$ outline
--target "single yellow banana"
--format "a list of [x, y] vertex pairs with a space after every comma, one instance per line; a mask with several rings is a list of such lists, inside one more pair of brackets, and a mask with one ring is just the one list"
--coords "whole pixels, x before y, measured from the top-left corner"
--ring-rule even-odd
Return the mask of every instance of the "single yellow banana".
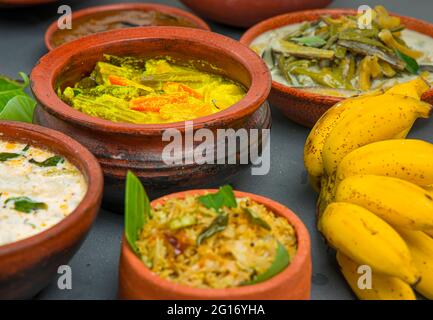
[[329, 175], [334, 174], [340, 162], [347, 154], [356, 149], [365, 145], [378, 141], [391, 139], [400, 134], [412, 126], [414, 121], [419, 117], [426, 118], [430, 115], [431, 109], [431, 105], [413, 98], [407, 97], [400, 95], [385, 94], [377, 96], [370, 97], [357, 101], [355, 105], [344, 113], [344, 115], [333, 128], [326, 139], [323, 148], [322, 155], [325, 172]]
[[357, 97], [350, 100], [343, 100], [332, 107], [318, 120], [307, 138], [304, 148], [304, 163], [313, 186], [314, 188], [320, 180], [324, 172], [322, 157], [322, 153], [324, 142], [331, 131], [341, 118], [345, 111], [352, 107], [355, 102], [366, 98], [364, 97]]
[[357, 149], [348, 154], [339, 164], [336, 176], [336, 184], [350, 176], [368, 174], [388, 176], [402, 179], [424, 187], [433, 184], [433, 144], [421, 140], [407, 139], [397, 139], [372, 143]]
[[346, 255], [357, 263], [370, 266], [373, 271], [390, 276], [397, 277], [411, 284], [416, 283], [419, 279], [419, 273], [414, 265], [408, 248], [406, 244], [399, 234], [389, 225], [384, 221], [366, 209], [353, 204], [336, 202], [329, 205], [319, 220], [319, 229], [332, 247]]
[[358, 298], [364, 300], [416, 300], [416, 297], [410, 285], [398, 278], [376, 273], [372, 273], [371, 278], [371, 288], [361, 288], [359, 282], [361, 275], [357, 272], [361, 264], [356, 263], [345, 255], [340, 252], [337, 252], [337, 260], [344, 277]]
[[427, 81], [420, 77], [416, 78], [416, 79], [395, 85], [385, 92], [385, 94], [394, 94], [401, 95], [414, 98], [418, 100], [421, 100], [421, 96], [427, 91], [431, 88]]
[[335, 201], [340, 202], [349, 202], [364, 207], [392, 225], [410, 229], [418, 230], [433, 229], [433, 198], [427, 191], [416, 185], [401, 179], [389, 177], [372, 175], [360, 175], [348, 177], [338, 185], [335, 195]]
[[421, 280], [415, 285], [415, 289], [425, 297], [429, 299], [433, 300], [433, 238], [430, 237], [423, 232], [419, 231], [399, 230], [400, 234], [406, 242], [409, 248], [415, 265], [420, 272], [421, 276]]

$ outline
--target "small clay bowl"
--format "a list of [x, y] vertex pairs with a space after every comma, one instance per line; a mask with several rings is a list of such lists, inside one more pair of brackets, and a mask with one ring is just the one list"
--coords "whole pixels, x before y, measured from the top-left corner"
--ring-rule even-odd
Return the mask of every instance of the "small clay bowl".
[[31, 237], [8, 244], [0, 246], [0, 299], [26, 299], [32, 297], [49, 284], [56, 275], [59, 266], [66, 265], [81, 245], [98, 213], [102, 196], [103, 184], [103, 177], [101, 169], [95, 157], [84, 147], [69, 137], [53, 130], [34, 125], [15, 122], [0, 121], [0, 135], [1, 139], [27, 143], [42, 148], [48, 149], [67, 158], [79, 169], [86, 179], [88, 189], [83, 199], [76, 209], [68, 216], [52, 227]]
[[202, 16], [206, 17], [215, 21], [233, 26], [242, 27], [249, 27], [270, 17], [289, 12], [309, 9], [322, 8], [330, 4], [333, 0], [271, 0], [273, 1], [258, 0], [179, 0], [184, 4]]
[[[310, 300], [310, 295], [312, 266], [311, 265], [310, 236], [304, 224], [291, 210], [277, 202], [265, 197], [243, 192], [235, 191], [235, 197], [248, 197], [254, 201], [264, 205], [271, 211], [278, 215], [285, 217], [295, 229], [298, 242], [298, 247], [296, 255], [286, 269], [277, 275], [266, 281], [255, 285], [223, 289], [205, 289], [188, 287], [171, 282], [162, 278], [150, 271], [131, 249], [124, 236], [122, 241], [119, 271], [119, 298], [123, 299], [140, 300], [162, 299], [171, 300], [224, 300], [259, 300], [263, 299], [276, 300]], [[167, 199], [178, 198], [184, 198], [189, 195], [202, 195], [208, 192], [215, 192], [215, 189], [206, 190], [202, 189], [175, 193], [155, 200], [150, 203], [152, 207], [165, 202]]]
[[[210, 32], [210, 28], [207, 23], [198, 17], [182, 9], [164, 5], [151, 3], [120, 3], [118, 4], [114, 4], [91, 7], [76, 11], [72, 15], [72, 24], [73, 26], [81, 21], [86, 21], [96, 15], [97, 16], [106, 13], [124, 11], [154, 11], [176, 17], [182, 18], [198, 29], [209, 30]], [[63, 31], [58, 28], [57, 19], [48, 28], [45, 34], [45, 44], [49, 51], [56, 47], [53, 41], [53, 35]]]
[[[272, 81], [272, 88], [269, 100], [272, 105], [280, 109], [284, 115], [293, 121], [308, 127], [313, 127], [316, 122], [321, 116], [325, 112], [333, 105], [345, 99], [346, 98], [322, 95], [305, 91], [294, 88]], [[248, 46], [262, 33], [288, 25], [298, 23], [305, 21], [314, 21], [318, 19], [323, 15], [329, 15], [333, 17], [337, 17], [343, 15], [354, 15], [358, 13], [354, 10], [350, 9], [322, 9], [297, 12], [278, 16], [259, 23], [248, 30], [239, 41]], [[427, 35], [433, 37], [433, 25], [429, 23], [409, 17], [401, 16], [392, 13], [392, 15], [400, 17], [403, 25], [410, 29]], [[423, 95], [423, 100], [433, 103], [433, 89]]]
[[[72, 85], [91, 72], [97, 61], [102, 61], [104, 53], [122, 56], [130, 55], [146, 58], [162, 56], [169, 56], [179, 63], [195, 63], [195, 68], [210, 72], [218, 72], [230, 79], [236, 80], [249, 89], [245, 97], [233, 106], [215, 114], [195, 119], [192, 126], [193, 135], [201, 128], [212, 130], [215, 138], [217, 129], [269, 129], [271, 124], [270, 110], [266, 100], [270, 92], [271, 82], [269, 70], [261, 59], [253, 51], [236, 41], [221, 35], [197, 29], [177, 27], [146, 27], [114, 30], [86, 37], [61, 46], [42, 57], [31, 73], [31, 88], [39, 104], [35, 112], [35, 121], [44, 126], [52, 128], [72, 136], [88, 148], [98, 159], [102, 166], [105, 177], [105, 190], [104, 205], [109, 206], [112, 210], [122, 208], [124, 184], [127, 171], [132, 170], [140, 178], [152, 198], [176, 191], [200, 187], [210, 183], [219, 184], [249, 164], [206, 164], [168, 164], [162, 159], [163, 149], [170, 143], [162, 140], [162, 134], [168, 129], [177, 129], [185, 142], [185, 122], [180, 122], [165, 124], [138, 124], [118, 123], [90, 116], [80, 112], [67, 105], [57, 96], [54, 87]], [[198, 145], [202, 142], [193, 142]]]

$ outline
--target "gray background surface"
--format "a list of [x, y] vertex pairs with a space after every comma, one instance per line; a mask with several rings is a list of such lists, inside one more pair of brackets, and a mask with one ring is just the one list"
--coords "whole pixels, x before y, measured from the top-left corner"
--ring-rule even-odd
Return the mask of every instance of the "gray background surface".
[[[232, 184], [237, 189], [267, 196], [286, 205], [299, 215], [310, 231], [312, 243], [313, 272], [312, 299], [354, 299], [353, 295], [338, 271], [332, 251], [327, 248], [315, 227], [315, 207], [316, 195], [308, 185], [302, 159], [303, 145], [308, 133], [307, 129], [289, 121], [276, 110], [272, 108], [273, 124], [271, 138], [271, 169], [269, 175], [252, 177], [248, 169], [233, 179]], [[70, 263], [73, 274], [73, 289], [62, 291], [58, 289], [55, 281], [38, 295], [37, 299], [115, 299], [117, 294], [117, 275], [121, 233], [123, 225], [123, 216], [102, 210], [86, 241]], [[15, 77], [20, 70], [29, 73], [33, 66], [46, 51], [43, 40], [44, 33], [49, 24], [57, 18], [57, 8], [59, 4], [68, 4], [75, 10], [94, 5], [123, 2], [119, 1], [78, 0], [74, 1], [59, 1], [58, 4], [26, 9], [0, 9], [0, 73]], [[373, 1], [335, 0], [330, 7], [348, 7], [355, 8], [363, 4], [373, 5], [384, 4], [391, 11], [433, 22], [433, 4], [432, 0]], [[433, 142], [433, 121], [419, 121], [410, 136], [424, 139]], [[209, 22], [213, 31], [224, 34], [238, 40], [244, 30], [229, 27]], [[184, 8], [180, 2], [173, 0], [152, 0], [157, 2]]]

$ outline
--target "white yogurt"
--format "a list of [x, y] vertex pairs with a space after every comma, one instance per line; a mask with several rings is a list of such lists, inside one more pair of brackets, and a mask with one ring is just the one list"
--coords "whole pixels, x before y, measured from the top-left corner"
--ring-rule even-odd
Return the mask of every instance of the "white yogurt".
[[[43, 166], [31, 162], [33, 161], [42, 162], [56, 155], [49, 151], [33, 147], [28, 147], [24, 144], [4, 141], [0, 140], [0, 245], [11, 243], [31, 236], [46, 230], [59, 222], [67, 216], [76, 208], [83, 198], [87, 190], [87, 186], [84, 178], [80, 171], [72, 164], [63, 157], [55, 166]], [[4, 160], [6, 154], [13, 154], [13, 158]], [[41, 203], [33, 206], [32, 202]]]

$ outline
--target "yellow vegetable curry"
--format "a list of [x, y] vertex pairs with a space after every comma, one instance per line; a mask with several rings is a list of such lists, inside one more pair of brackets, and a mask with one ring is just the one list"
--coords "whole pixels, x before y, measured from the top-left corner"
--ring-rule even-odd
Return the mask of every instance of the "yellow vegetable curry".
[[169, 57], [161, 59], [142, 59], [131, 57], [121, 57], [105, 55], [105, 60], [97, 63], [92, 73], [78, 82], [72, 87], [67, 87], [63, 90], [58, 89], [58, 94], [61, 99], [76, 109], [86, 114], [111, 121], [141, 124], [167, 123], [191, 120], [216, 113], [228, 108], [241, 100], [246, 95], [246, 90], [241, 84], [220, 75], [200, 71], [190, 66], [182, 66], [174, 64]]

